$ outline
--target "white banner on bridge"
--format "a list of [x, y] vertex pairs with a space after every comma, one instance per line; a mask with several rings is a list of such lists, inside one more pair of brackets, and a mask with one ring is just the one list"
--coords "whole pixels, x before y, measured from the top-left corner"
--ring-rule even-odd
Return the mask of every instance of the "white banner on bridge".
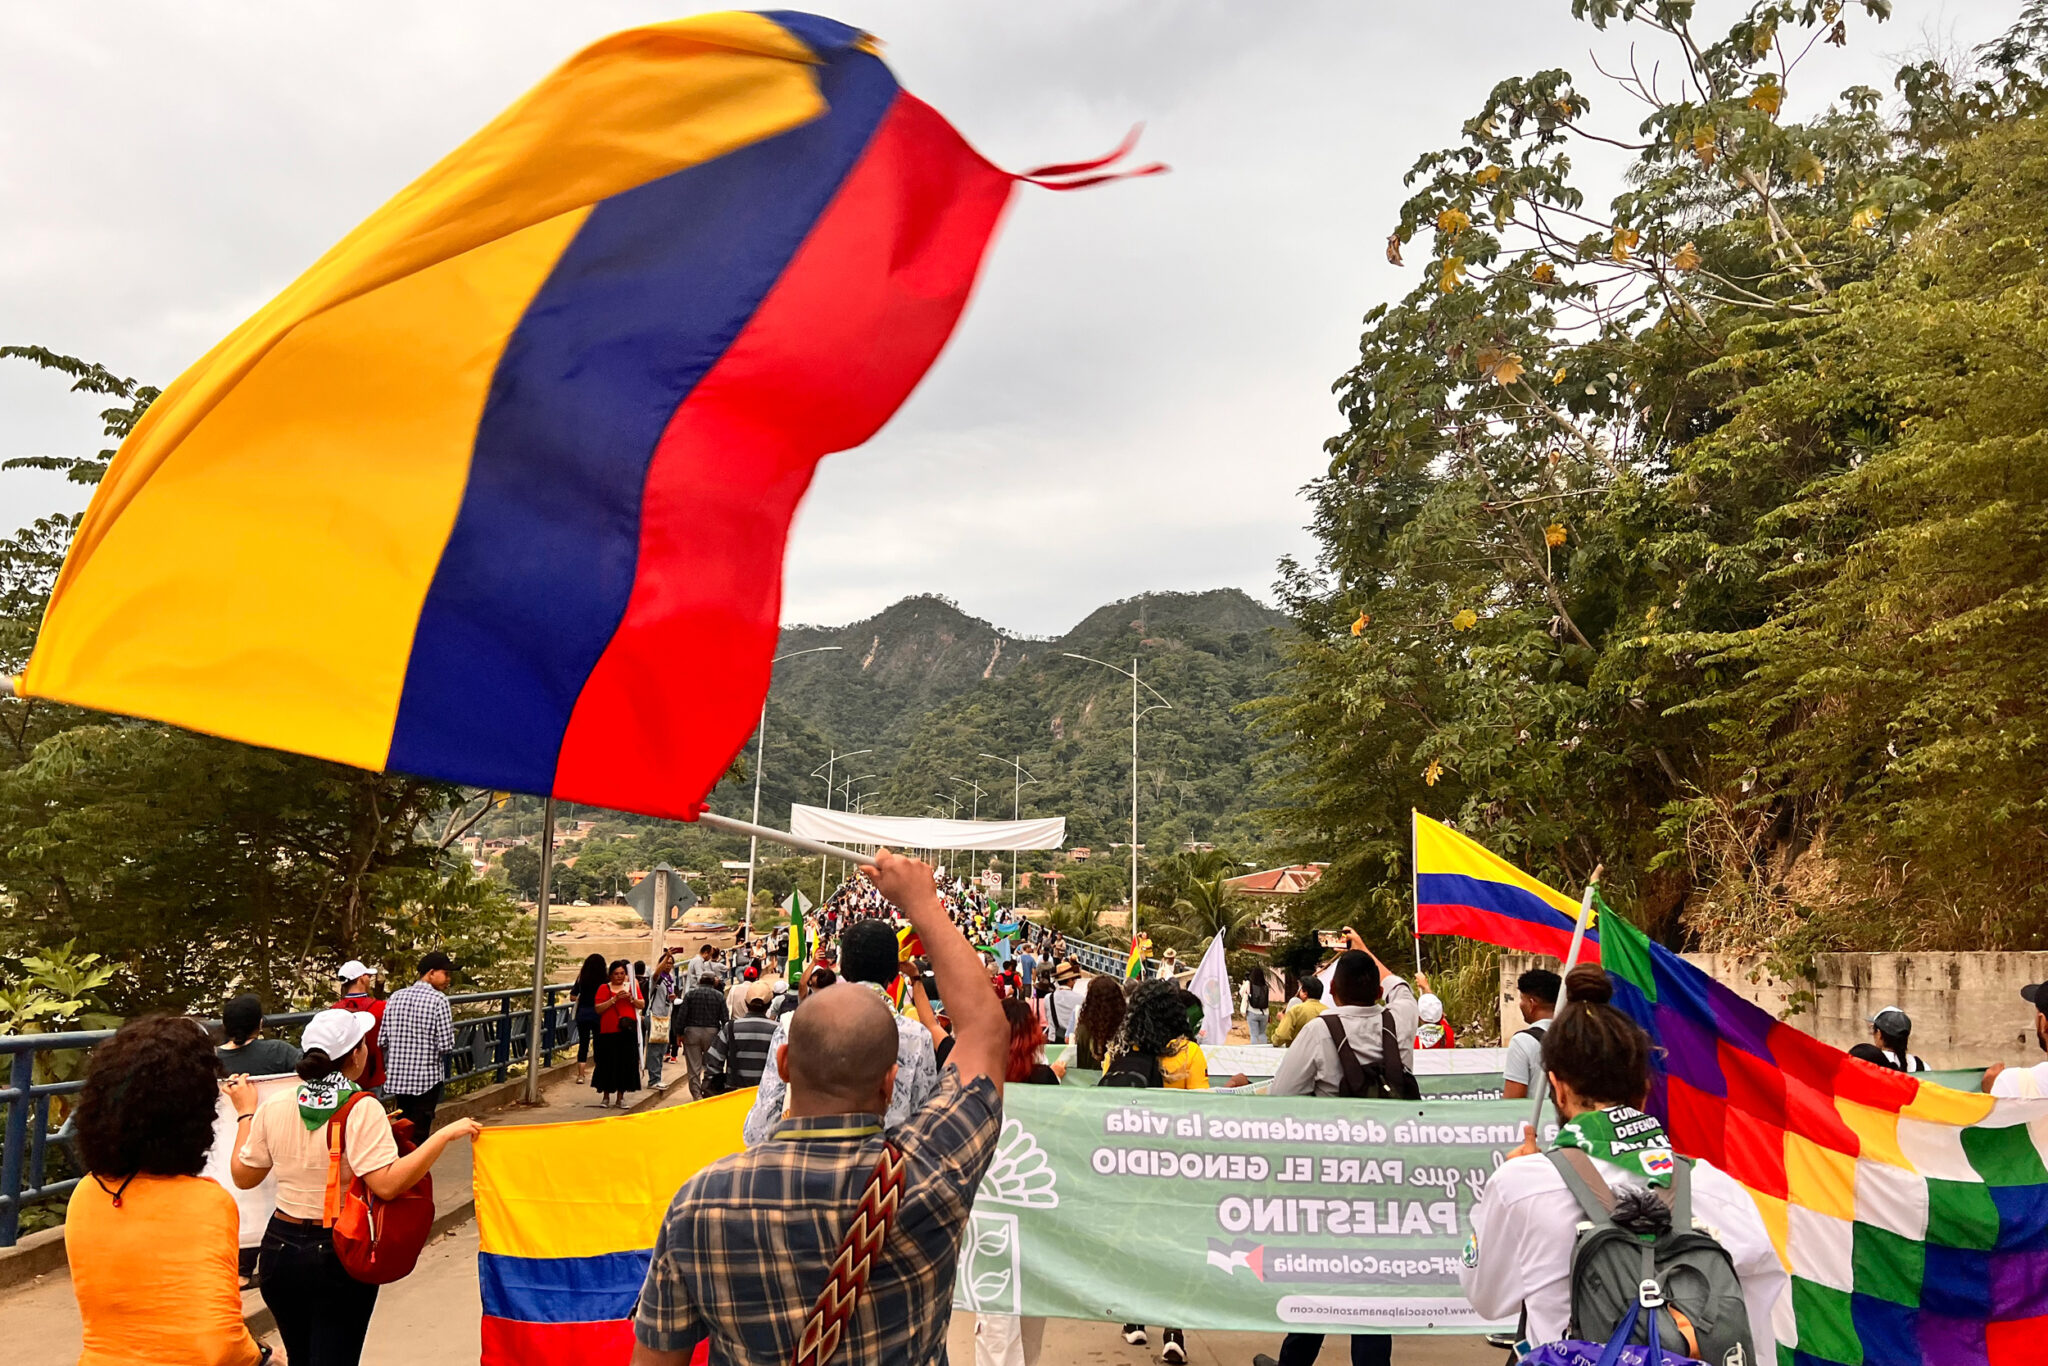
[[1000, 850], [1056, 849], [1064, 845], [1064, 817], [1010, 821], [941, 819], [860, 814], [799, 804], [791, 807], [790, 830], [793, 835], [843, 845], [887, 846], [892, 849]]

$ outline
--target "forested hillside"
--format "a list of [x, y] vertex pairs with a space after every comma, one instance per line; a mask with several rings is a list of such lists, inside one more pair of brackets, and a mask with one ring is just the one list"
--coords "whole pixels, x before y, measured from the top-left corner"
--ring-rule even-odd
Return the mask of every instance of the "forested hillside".
[[[768, 702], [761, 808], [766, 823], [786, 826], [791, 803], [825, 804], [826, 763], [834, 752], [851, 756], [833, 766], [835, 807], [865, 795], [867, 810], [896, 814], [946, 814], [1008, 816], [1017, 797], [1009, 759], [1035, 780], [1021, 790], [1024, 813], [1066, 815], [1071, 843], [1101, 850], [1129, 839], [1131, 684], [1105, 668], [1065, 656], [1082, 653], [1128, 670], [1136, 659], [1150, 708], [1140, 722], [1140, 843], [1168, 853], [1184, 841], [1222, 842], [1247, 852], [1261, 843], [1254, 820], [1264, 744], [1242, 706], [1264, 695], [1281, 660], [1283, 616], [1234, 589], [1196, 594], [1153, 594], [1104, 606], [1055, 641], [1013, 636], [932, 595], [905, 599], [872, 618], [841, 627], [795, 626], [784, 630], [779, 654], [814, 651], [778, 664]], [[715, 811], [744, 816], [752, 809], [754, 748], [751, 744], [709, 800]], [[699, 867], [718, 855], [744, 858], [744, 843], [689, 832], [667, 845]], [[520, 799], [481, 827], [489, 832], [535, 829], [533, 802]], [[608, 814], [605, 821], [627, 827], [654, 823]], [[1106, 870], [1104, 891], [1125, 885]]]
[[[1876, 29], [1884, 4], [1764, 3], [1718, 38], [1694, 31], [1692, 4], [1574, 0], [1574, 14], [1636, 30], [1636, 60], [1619, 81], [1552, 70], [1503, 79], [1451, 145], [1420, 157], [1386, 251], [1416, 279], [1410, 294], [1368, 313], [1359, 362], [1337, 384], [1344, 423], [1312, 494], [1318, 558], [1286, 569], [1286, 603], [1298, 629], [1284, 686], [1264, 714], [1288, 764], [1278, 814], [1296, 854], [1336, 860], [1316, 897], [1332, 918], [1371, 904], [1389, 931], [1409, 915], [1408, 810], [1446, 817], [1538, 874], [1575, 889], [1604, 860], [1610, 900], [1672, 942], [1801, 956], [1820, 949], [2037, 947], [2048, 924], [2048, 690], [2041, 667], [2048, 638], [2048, 128], [2042, 125], [2048, 6], [2030, 3], [2018, 28], [1968, 59], [1911, 61], [1891, 92], [1851, 88], [1829, 103], [1805, 81], [1800, 58], [1824, 44], [1911, 42]], [[1599, 137], [1633, 158], [1621, 195], [1593, 197], [1574, 158]]]

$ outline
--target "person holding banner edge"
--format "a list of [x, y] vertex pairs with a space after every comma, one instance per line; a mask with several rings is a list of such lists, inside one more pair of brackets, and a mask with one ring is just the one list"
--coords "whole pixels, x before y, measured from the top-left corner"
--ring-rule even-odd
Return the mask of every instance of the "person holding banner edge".
[[[938, 901], [929, 865], [882, 850], [868, 867], [884, 895], [903, 911], [923, 941], [953, 1024], [955, 1044], [936, 1091], [903, 1122], [884, 1129], [882, 1118], [895, 1093], [895, 1022], [882, 998], [863, 983], [843, 982], [814, 993], [790, 1019], [790, 1038], [772, 1062], [788, 1089], [789, 1109], [770, 1140], [710, 1164], [679, 1189], [659, 1231], [634, 1316], [633, 1366], [684, 1366], [699, 1343], [713, 1338], [715, 1359], [747, 1366], [784, 1366], [808, 1330], [839, 1334], [838, 1360], [927, 1363], [943, 1357], [952, 1283], [976, 1188], [992, 1158], [1002, 1123], [1001, 1095], [1011, 1039], [1008, 1021], [973, 951]], [[832, 1269], [842, 1247], [860, 1234], [859, 1219], [874, 1242], [865, 1282], [842, 1285]]]

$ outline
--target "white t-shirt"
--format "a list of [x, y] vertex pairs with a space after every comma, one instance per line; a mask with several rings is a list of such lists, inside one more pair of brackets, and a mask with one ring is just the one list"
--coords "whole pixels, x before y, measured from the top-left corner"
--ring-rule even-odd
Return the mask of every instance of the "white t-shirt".
[[1503, 1080], [1521, 1082], [1532, 1096], [1538, 1079], [1542, 1074], [1542, 1038], [1550, 1023], [1546, 1019], [1516, 1034], [1508, 1043], [1503, 1063]]
[[[1526, 1304], [1529, 1343], [1537, 1345], [1563, 1338], [1569, 1321], [1571, 1260], [1581, 1211], [1563, 1178], [1544, 1155], [1530, 1155], [1508, 1160], [1492, 1175], [1472, 1213], [1473, 1237], [1460, 1272], [1461, 1286], [1474, 1307], [1489, 1320], [1513, 1322]], [[1771, 1310], [1779, 1296], [1789, 1291], [1789, 1281], [1753, 1201], [1734, 1179], [1703, 1161], [1694, 1164], [1691, 1176], [1694, 1216], [1707, 1224], [1731, 1256], [1748, 1304], [1752, 1342], [1760, 1362], [1774, 1361]], [[1623, 1169], [1596, 1159], [1596, 1167], [1612, 1187], [1629, 1179]]]
[[1992, 1097], [2007, 1098], [2027, 1098], [2048, 1097], [2048, 1061], [2028, 1067], [2007, 1067], [1993, 1079], [1989, 1093]]

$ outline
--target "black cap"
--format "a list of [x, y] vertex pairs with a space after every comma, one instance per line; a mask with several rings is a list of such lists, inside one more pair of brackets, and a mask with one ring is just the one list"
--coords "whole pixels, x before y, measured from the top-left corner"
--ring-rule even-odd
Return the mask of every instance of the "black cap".
[[2020, 993], [2023, 999], [2034, 1005], [2043, 1013], [2048, 1013], [2048, 981], [2022, 987]]
[[454, 969], [454, 962], [444, 951], [436, 950], [427, 953], [418, 962], [418, 975], [423, 977], [430, 972], [438, 970], [452, 973]]

